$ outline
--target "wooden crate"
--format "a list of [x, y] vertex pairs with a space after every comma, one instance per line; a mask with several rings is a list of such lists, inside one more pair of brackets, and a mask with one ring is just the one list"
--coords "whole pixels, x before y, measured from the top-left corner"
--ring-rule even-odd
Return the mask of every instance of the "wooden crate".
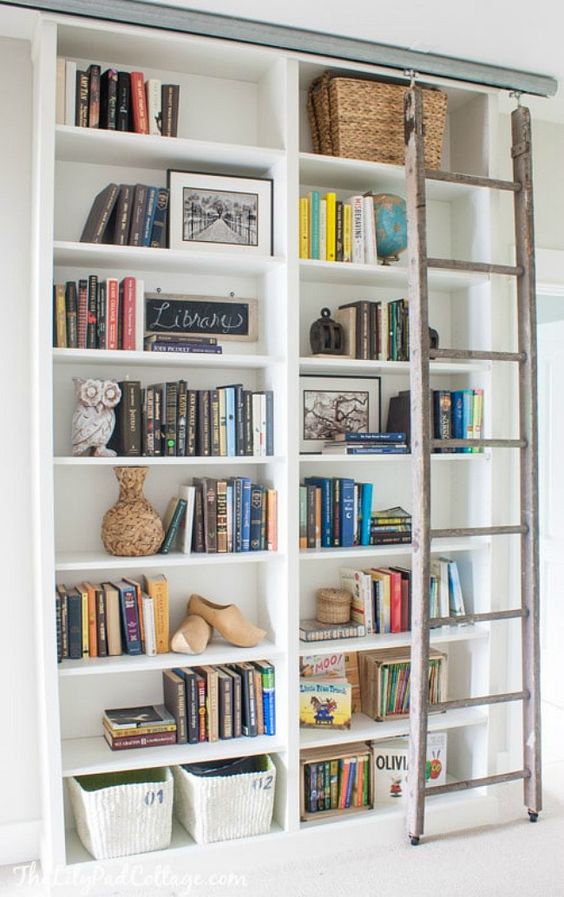
[[[303, 750], [300, 755], [300, 817], [301, 821], [326, 818], [330, 816], [350, 814], [374, 808], [374, 777], [373, 754], [372, 745], [368, 742], [353, 742], [342, 747], [334, 746], [329, 746], [325, 748], [315, 748]], [[368, 805], [326, 809], [313, 812], [306, 809], [305, 768], [306, 764], [317, 763], [333, 760], [339, 760], [357, 757], [368, 755]]]
[[[401, 713], [388, 713], [379, 707], [383, 668], [394, 663], [405, 663], [410, 661], [410, 648], [395, 648], [359, 652], [360, 687], [362, 712], [377, 721], [406, 718], [409, 716], [409, 712]], [[441, 700], [446, 700], [448, 681], [448, 656], [443, 652], [434, 649], [429, 652], [429, 658], [440, 660], [440, 690]], [[432, 702], [429, 707], [432, 713]]]

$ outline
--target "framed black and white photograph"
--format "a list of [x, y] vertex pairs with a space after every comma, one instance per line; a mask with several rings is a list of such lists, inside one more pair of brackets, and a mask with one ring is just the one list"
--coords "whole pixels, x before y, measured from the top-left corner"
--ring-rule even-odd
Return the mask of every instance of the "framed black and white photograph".
[[300, 453], [320, 453], [326, 440], [334, 439], [337, 434], [349, 432], [379, 432], [381, 412], [381, 386], [380, 377], [317, 375], [312, 374], [300, 376], [300, 406], [301, 412]]
[[169, 248], [174, 249], [196, 249], [200, 251], [213, 251], [272, 255], [272, 180], [268, 179], [218, 175], [174, 170], [168, 170], [169, 208]]

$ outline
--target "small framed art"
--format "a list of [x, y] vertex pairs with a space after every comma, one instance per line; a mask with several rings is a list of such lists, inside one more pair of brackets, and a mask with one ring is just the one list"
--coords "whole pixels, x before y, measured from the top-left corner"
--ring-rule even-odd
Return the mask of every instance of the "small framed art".
[[273, 181], [268, 179], [173, 170], [168, 170], [169, 208], [168, 224], [169, 232], [169, 248], [217, 252], [250, 253], [260, 255], [272, 255], [272, 197]]
[[315, 375], [300, 376], [300, 402], [301, 414], [300, 453], [320, 453], [325, 441], [333, 439], [337, 434], [349, 432], [379, 432], [381, 411], [381, 377], [368, 376]]

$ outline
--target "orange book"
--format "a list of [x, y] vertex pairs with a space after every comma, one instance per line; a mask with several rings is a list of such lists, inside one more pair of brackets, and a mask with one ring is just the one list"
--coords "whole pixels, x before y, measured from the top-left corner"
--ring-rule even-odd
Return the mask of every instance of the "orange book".
[[277, 551], [278, 547], [277, 511], [277, 491], [273, 489], [267, 489], [267, 550], [272, 551]]
[[136, 133], [149, 134], [149, 124], [147, 104], [145, 88], [144, 76], [142, 72], [130, 72], [131, 98], [131, 104], [134, 130]]
[[346, 797], [348, 786], [348, 781], [350, 773], [350, 766], [351, 762], [350, 758], [345, 758], [340, 761], [341, 767], [341, 773], [339, 789], [339, 795], [338, 806], [340, 810], [345, 808]]
[[167, 653], [169, 650], [169, 604], [168, 583], [164, 574], [145, 577], [145, 588], [147, 593], [153, 598], [154, 604], [155, 625], [157, 654]]
[[88, 653], [90, 657], [98, 657], [97, 642], [97, 628], [96, 605], [96, 588], [91, 582], [84, 582], [81, 587], [86, 590], [88, 597], [87, 601], [88, 605]]

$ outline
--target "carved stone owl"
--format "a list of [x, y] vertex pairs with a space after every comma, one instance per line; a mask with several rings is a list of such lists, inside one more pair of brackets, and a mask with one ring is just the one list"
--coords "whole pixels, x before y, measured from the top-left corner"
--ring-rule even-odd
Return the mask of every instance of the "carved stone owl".
[[106, 447], [114, 430], [115, 422], [115, 414], [114, 409], [121, 399], [121, 389], [114, 380], [104, 380], [73, 378], [77, 402], [72, 421], [72, 448], [74, 456], [115, 456], [116, 452]]

